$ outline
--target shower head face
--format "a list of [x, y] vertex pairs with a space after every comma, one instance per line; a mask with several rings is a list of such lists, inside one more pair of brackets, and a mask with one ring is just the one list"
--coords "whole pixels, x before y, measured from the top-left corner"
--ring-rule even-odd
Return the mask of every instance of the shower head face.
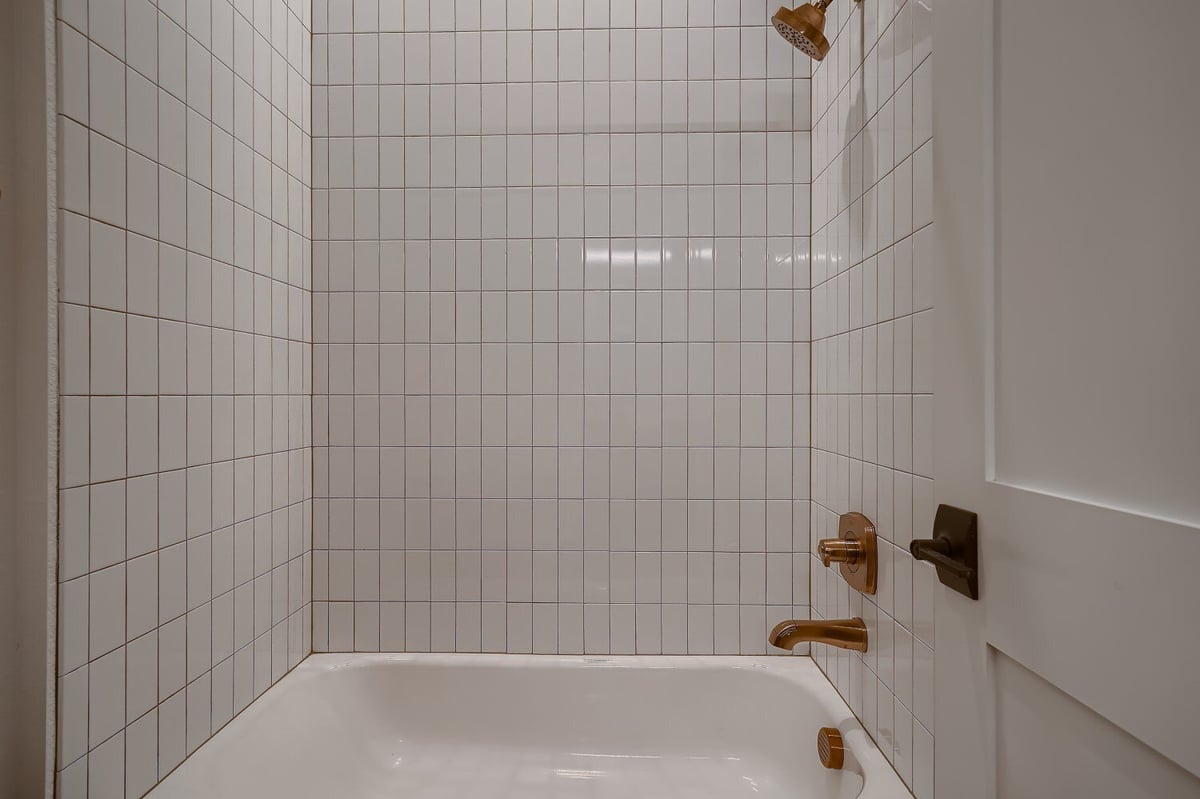
[[825, 12], [810, 3], [791, 9], [781, 6], [772, 19], [774, 26], [783, 38], [814, 60], [821, 62], [830, 50], [830, 44], [824, 35], [825, 19]]

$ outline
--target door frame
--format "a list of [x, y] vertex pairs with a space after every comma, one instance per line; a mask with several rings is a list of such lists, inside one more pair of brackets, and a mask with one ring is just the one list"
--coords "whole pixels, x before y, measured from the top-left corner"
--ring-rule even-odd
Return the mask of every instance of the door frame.
[[57, 298], [56, 33], [54, 0], [11, 0], [0, 5], [0, 161], [0, 281], [0, 418], [0, 449], [5, 460], [0, 489], [2, 524], [0, 531], [0, 584], [7, 591], [0, 605], [9, 634], [9, 658], [0, 664], [0, 685], [8, 711], [0, 714], [0, 734], [7, 759], [0, 768], [0, 797], [54, 797], [57, 567]]

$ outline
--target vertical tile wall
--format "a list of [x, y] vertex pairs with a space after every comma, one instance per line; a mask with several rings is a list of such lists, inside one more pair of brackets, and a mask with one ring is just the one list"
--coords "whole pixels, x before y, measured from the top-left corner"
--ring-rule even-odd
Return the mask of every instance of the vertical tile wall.
[[763, 653], [772, 623], [808, 611], [809, 473], [809, 65], [768, 27], [772, 4], [754, 0], [319, 0], [314, 9], [314, 649], [320, 650], [478, 650], [518, 652]]
[[310, 651], [311, 479], [310, 11], [301, 0], [63, 0], [59, 5], [60, 300], [61, 410], [58, 783], [61, 797], [139, 797]]
[[933, 570], [911, 559], [906, 546], [915, 535], [930, 531], [933, 512], [930, 241], [931, 233], [931, 49], [929, 4], [921, 0], [871, 0], [832, 5], [827, 33], [835, 39], [831, 56], [813, 72], [813, 343], [813, 537], [836, 537], [838, 515], [856, 509], [873, 519], [882, 537], [878, 593], [869, 599], [849, 590], [836, 571], [811, 558], [813, 613], [823, 618], [861, 615], [868, 624], [871, 647], [864, 655], [815, 646], [814, 656], [919, 799], [933, 796]]

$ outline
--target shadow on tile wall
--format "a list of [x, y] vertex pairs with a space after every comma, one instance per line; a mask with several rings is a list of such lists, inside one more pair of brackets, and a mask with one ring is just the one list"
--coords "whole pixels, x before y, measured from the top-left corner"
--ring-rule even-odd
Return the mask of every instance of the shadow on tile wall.
[[878, 593], [868, 599], [849, 590], [836, 571], [811, 558], [813, 613], [821, 617], [863, 616], [869, 628], [870, 650], [864, 655], [818, 646], [813, 655], [919, 799], [933, 796], [933, 571], [927, 564], [914, 563], [906, 548], [915, 533], [931, 530], [933, 505], [930, 235], [931, 231], [931, 48], [929, 6], [918, 0], [879, 3], [836, 3], [830, 8], [829, 31], [836, 32], [832, 53], [813, 73], [813, 233], [812, 296], [813, 382], [812, 539], [836, 537], [839, 514], [860, 510], [873, 520], [882, 536]]

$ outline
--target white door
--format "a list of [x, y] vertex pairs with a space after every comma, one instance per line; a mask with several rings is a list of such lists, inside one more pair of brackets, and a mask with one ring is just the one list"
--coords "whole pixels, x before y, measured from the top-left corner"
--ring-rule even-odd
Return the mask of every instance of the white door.
[[935, 794], [940, 799], [1071, 797], [1200, 797], [1200, 483], [1200, 45], [1200, 3], [1190, 0], [938, 0], [934, 12], [934, 162], [936, 240], [935, 444], [937, 501], [977, 512], [979, 521], [980, 597], [976, 602], [939, 585], [936, 610]]

